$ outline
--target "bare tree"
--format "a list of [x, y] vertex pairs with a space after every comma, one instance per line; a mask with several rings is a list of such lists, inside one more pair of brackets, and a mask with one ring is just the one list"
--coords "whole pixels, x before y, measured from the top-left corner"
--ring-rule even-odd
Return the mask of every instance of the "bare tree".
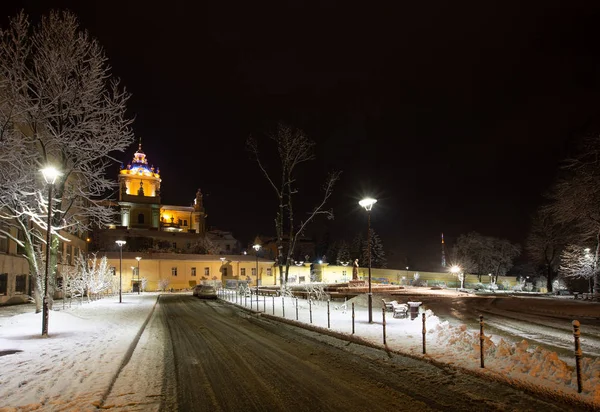
[[553, 188], [549, 196], [551, 200], [548, 208], [557, 222], [568, 226], [581, 242], [586, 242], [592, 238], [595, 245], [593, 250], [594, 260], [593, 290], [595, 295], [600, 295], [600, 269], [597, 264], [600, 256], [600, 209], [598, 205], [600, 201], [600, 136], [584, 138], [577, 155], [564, 161], [562, 169], [562, 175]]
[[560, 261], [560, 254], [564, 247], [569, 235], [568, 230], [565, 225], [557, 222], [552, 212], [546, 207], [541, 207], [536, 213], [533, 218], [529, 235], [526, 242], [526, 251], [534, 264], [543, 270], [547, 281], [546, 287], [550, 293], [553, 289], [553, 283], [558, 273]]
[[[277, 150], [279, 165], [278, 170], [270, 172], [261, 157], [257, 140], [250, 136], [247, 141], [247, 148], [253, 155], [260, 169], [274, 191], [278, 202], [277, 211], [275, 219], [276, 243], [278, 250], [277, 260], [279, 268], [281, 288], [285, 289], [289, 273], [289, 266], [293, 263], [294, 249], [299, 238], [310, 222], [318, 215], [324, 215], [328, 218], [333, 219], [333, 211], [325, 209], [325, 205], [332, 194], [334, 186], [340, 176], [340, 172], [333, 172], [328, 175], [322, 187], [323, 197], [303, 218], [297, 220], [294, 209], [294, 196], [299, 193], [297, 182], [298, 167], [315, 158], [313, 150], [315, 143], [307, 137], [303, 131], [280, 123], [276, 133], [268, 135]], [[287, 239], [287, 250], [284, 257], [284, 243]]]
[[[24, 234], [24, 239], [15, 238], [8, 230], [2, 232], [24, 247], [31, 273], [39, 276], [41, 272], [35, 258], [35, 245], [45, 243], [43, 234], [47, 229], [47, 192], [38, 170], [52, 164], [62, 172], [62, 177], [55, 183], [51, 226], [52, 238], [51, 267], [55, 268], [59, 231], [66, 230], [76, 234], [83, 233], [95, 224], [103, 225], [112, 221], [112, 211], [100, 201], [110, 195], [115, 183], [105, 176], [107, 169], [115, 160], [110, 154], [125, 149], [134, 141], [130, 128], [131, 120], [126, 118], [126, 103], [129, 96], [112, 77], [103, 48], [85, 31], [81, 30], [75, 16], [68, 12], [53, 12], [43, 17], [39, 25], [32, 27], [23, 12], [11, 20], [7, 29], [0, 29], [0, 218]], [[54, 284], [54, 271], [52, 271], [50, 285]]]
[[597, 265], [595, 261], [595, 255], [592, 253], [590, 248], [585, 248], [580, 246], [569, 244], [564, 249], [561, 254], [560, 261], [559, 273], [562, 278], [580, 278], [587, 279], [589, 283], [590, 294], [592, 291], [592, 285], [591, 283], [594, 276]]
[[461, 235], [458, 239], [456, 245], [453, 250], [453, 259], [462, 269], [466, 273], [476, 274], [480, 282], [483, 276], [491, 274], [494, 282], [497, 282], [499, 276], [503, 276], [511, 269], [514, 259], [519, 256], [521, 250], [519, 245], [510, 243], [508, 240], [496, 238], [488, 236], [483, 236], [476, 232], [472, 232], [466, 235]]

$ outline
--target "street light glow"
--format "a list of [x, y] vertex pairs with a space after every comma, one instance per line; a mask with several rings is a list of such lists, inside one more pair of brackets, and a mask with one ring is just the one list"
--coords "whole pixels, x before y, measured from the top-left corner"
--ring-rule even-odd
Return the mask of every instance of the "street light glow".
[[62, 173], [58, 171], [59, 170], [52, 166], [48, 166], [40, 170], [42, 173], [46, 183], [49, 184], [54, 184], [57, 178], [62, 175]]
[[451, 267], [450, 270], [451, 273], [455, 273], [455, 274], [460, 272], [461, 270], [461, 268], [459, 266], [455, 265]]
[[252, 246], [255, 251], [258, 252], [260, 250], [261, 246], [260, 244], [255, 244]]
[[360, 206], [365, 208], [368, 211], [370, 211], [375, 203], [377, 202], [377, 200], [372, 198], [365, 198], [361, 200], [360, 199], [359, 204]]

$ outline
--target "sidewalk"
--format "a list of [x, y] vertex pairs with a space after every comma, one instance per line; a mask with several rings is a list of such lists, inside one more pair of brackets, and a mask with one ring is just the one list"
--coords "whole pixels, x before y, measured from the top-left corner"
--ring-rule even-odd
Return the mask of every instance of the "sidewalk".
[[[62, 310], [62, 304], [55, 305], [61, 310], [49, 311], [49, 338], [41, 338], [42, 313], [34, 313], [35, 308], [32, 304], [4, 307], [0, 307], [0, 387], [1, 411], [25, 409], [30, 410], [41, 409], [45, 411], [60, 410], [97, 410], [96, 405], [107, 396], [115, 378], [132, 352], [131, 347], [138, 337], [140, 330], [151, 314], [158, 297], [158, 293], [124, 294], [120, 304], [117, 296], [81, 304], [73, 302], [73, 307]], [[133, 384], [135, 377], [125, 384]]]

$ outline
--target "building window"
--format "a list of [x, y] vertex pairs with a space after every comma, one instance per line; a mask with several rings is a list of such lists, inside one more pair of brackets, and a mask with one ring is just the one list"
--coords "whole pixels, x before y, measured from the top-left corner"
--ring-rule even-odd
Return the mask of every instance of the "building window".
[[7, 279], [8, 275], [7, 273], [3, 273], [1, 274], [0, 275], [0, 295], [7, 295]]
[[[18, 229], [17, 233], [17, 237], [24, 245], [25, 237], [24, 232], [20, 229]], [[20, 245], [17, 242], [17, 255], [24, 255], [25, 253], [25, 247]]]
[[172, 242], [172, 248], [175, 249], [177, 248], [177, 246], [176, 242]]
[[22, 275], [16, 275], [15, 292], [17, 294], [24, 294], [26, 291], [26, 275], [22, 274]]
[[205, 267], [204, 270], [204, 276], [209, 276], [210, 274], [210, 269], [209, 267]]
[[191, 276], [196, 276], [196, 267], [192, 267], [191, 270]]
[[272, 276], [272, 268], [267, 268], [266, 272], [267, 274], [267, 276]]
[[231, 249], [229, 244], [226, 244], [226, 251], [230, 251]]
[[115, 275], [116, 277], [116, 267], [112, 267], [111, 266], [110, 271], [114, 277]]
[[305, 276], [299, 276], [299, 283], [305, 283]]
[[183, 222], [182, 223], [182, 219], [178, 219], [178, 225], [181, 226]]
[[144, 215], [143, 213], [139, 213], [138, 216], [138, 224], [144, 224]]
[[67, 263], [68, 265], [72, 265], [73, 263], [73, 249], [72, 245], [68, 244], [67, 247]]
[[173, 276], [177, 276], [177, 267], [172, 267], [171, 271], [172, 275]]
[[251, 274], [252, 276], [256, 276], [256, 268], [252, 268], [251, 270]]
[[228, 272], [227, 270], [228, 268], [224, 266], [222, 269], [222, 276], [228, 276]]
[[188, 226], [187, 220], [184, 220], [184, 221], [183, 225], [186, 226]]
[[246, 275], [246, 270], [245, 268], [241, 268], [240, 271], [240, 275], [243, 277], [247, 276]]
[[[0, 252], [4, 253], [8, 253], [8, 239], [6, 235], [2, 233], [0, 233]], [[5, 223], [1, 222], [0, 223], [0, 229], [3, 230], [8, 231], [8, 227]]]

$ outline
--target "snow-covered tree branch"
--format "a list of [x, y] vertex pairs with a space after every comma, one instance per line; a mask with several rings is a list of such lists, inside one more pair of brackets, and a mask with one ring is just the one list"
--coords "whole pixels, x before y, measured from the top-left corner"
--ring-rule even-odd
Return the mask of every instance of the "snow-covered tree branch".
[[[101, 202], [113, 193], [114, 182], [106, 177], [107, 168], [114, 162], [113, 153], [124, 150], [132, 143], [131, 120], [126, 117], [126, 105], [129, 95], [113, 77], [102, 47], [85, 31], [81, 30], [75, 16], [68, 12], [51, 12], [34, 28], [23, 13], [10, 20], [8, 27], [0, 30], [0, 218], [25, 234], [25, 240], [16, 240], [25, 248], [32, 275], [40, 274], [35, 264], [33, 243], [45, 241], [43, 233], [47, 228], [47, 190], [39, 170], [48, 165], [56, 167], [63, 174], [54, 185], [52, 232], [56, 236], [62, 229], [78, 235], [94, 225], [102, 225], [112, 222], [112, 211]], [[52, 258], [55, 263], [57, 242], [53, 242]], [[54, 273], [50, 273], [51, 281], [54, 285]]]

